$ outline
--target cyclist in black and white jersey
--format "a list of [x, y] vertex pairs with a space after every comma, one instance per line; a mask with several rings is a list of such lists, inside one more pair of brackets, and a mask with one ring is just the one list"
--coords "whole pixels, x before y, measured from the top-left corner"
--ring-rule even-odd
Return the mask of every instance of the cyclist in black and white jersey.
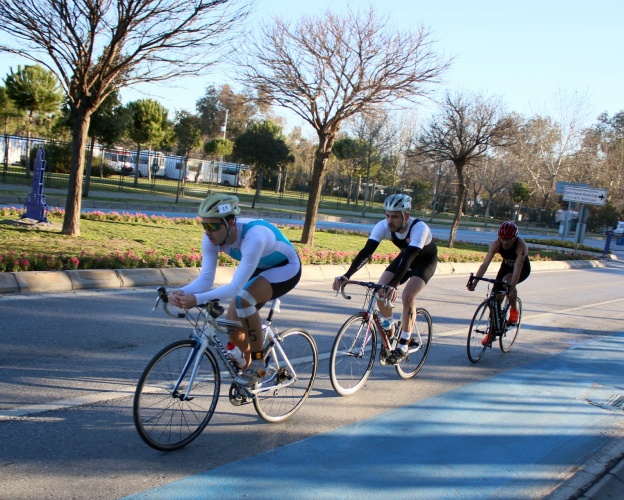
[[[241, 379], [237, 379], [238, 383], [249, 385], [259, 381], [266, 373], [266, 364], [262, 356], [263, 341], [261, 316], [257, 313], [266, 302], [284, 295], [295, 287], [301, 276], [301, 263], [295, 248], [279, 229], [266, 221], [237, 219], [240, 212], [239, 201], [236, 196], [224, 194], [214, 194], [201, 203], [198, 211], [205, 232], [202, 241], [202, 271], [196, 279], [170, 296], [171, 304], [185, 309], [217, 299], [231, 301], [226, 317], [230, 320], [240, 320], [243, 328], [230, 336], [230, 341], [234, 342], [246, 356], [247, 364]], [[219, 251], [223, 252], [240, 262], [230, 283], [213, 289]]]
[[346, 274], [334, 279], [333, 290], [339, 290], [343, 281], [348, 279], [366, 264], [383, 239], [389, 239], [402, 251], [385, 270], [378, 282], [389, 286], [385, 291], [381, 291], [378, 306], [383, 319], [383, 325], [387, 333], [392, 332], [393, 322], [392, 307], [385, 301], [394, 302], [398, 296], [398, 286], [407, 282], [401, 296], [403, 305], [402, 318], [402, 332], [397, 348], [393, 350], [386, 360], [387, 364], [395, 364], [405, 357], [411, 332], [414, 326], [416, 315], [415, 298], [425, 287], [437, 268], [437, 248], [428, 225], [422, 221], [410, 216], [411, 204], [411, 197], [404, 194], [397, 194], [387, 197], [384, 203], [386, 218], [375, 225], [364, 247], [355, 258]]

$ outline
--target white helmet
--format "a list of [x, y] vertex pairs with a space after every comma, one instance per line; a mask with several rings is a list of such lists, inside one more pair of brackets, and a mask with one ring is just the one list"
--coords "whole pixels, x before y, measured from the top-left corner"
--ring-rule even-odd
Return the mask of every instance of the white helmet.
[[402, 212], [411, 210], [411, 197], [405, 194], [394, 194], [387, 197], [384, 202], [384, 211], [400, 211]]
[[240, 214], [239, 200], [237, 196], [221, 193], [217, 193], [206, 198], [200, 205], [198, 209], [198, 215], [202, 218], [224, 218], [230, 215], [236, 216]]

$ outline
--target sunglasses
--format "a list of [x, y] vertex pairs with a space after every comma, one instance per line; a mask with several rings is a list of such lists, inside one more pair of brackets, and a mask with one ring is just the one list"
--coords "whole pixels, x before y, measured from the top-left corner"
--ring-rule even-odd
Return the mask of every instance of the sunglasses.
[[224, 225], [224, 223], [222, 222], [211, 222], [205, 223], [207, 222], [202, 222], [202, 225], [204, 230], [209, 232], [213, 232], [217, 231], [220, 227]]

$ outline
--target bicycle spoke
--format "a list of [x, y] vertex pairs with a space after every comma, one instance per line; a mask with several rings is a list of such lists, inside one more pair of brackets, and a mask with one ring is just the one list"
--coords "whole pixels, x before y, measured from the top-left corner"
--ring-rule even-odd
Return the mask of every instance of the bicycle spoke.
[[424, 309], [418, 308], [415, 322], [413, 332], [408, 345], [408, 352], [405, 358], [399, 362], [396, 366], [397, 373], [401, 378], [406, 379], [414, 377], [423, 367], [429, 352], [431, 346], [432, 336], [432, 322], [430, 314]]
[[254, 405], [257, 412], [264, 420], [271, 422], [278, 422], [284, 420], [294, 414], [301, 406], [309, 394], [315, 380], [318, 364], [318, 354], [316, 344], [311, 335], [304, 330], [296, 329], [290, 329], [282, 332], [280, 345], [290, 363], [283, 359], [277, 348], [273, 348], [269, 365], [273, 364], [276, 371], [255, 388], [261, 390], [255, 394]]
[[133, 410], [135, 425], [142, 439], [149, 445], [159, 450], [168, 451], [183, 447], [197, 437], [208, 423], [214, 412], [218, 400], [220, 381], [218, 366], [211, 353], [203, 352], [192, 387], [188, 386], [193, 369], [183, 370], [190, 360], [194, 360], [195, 341], [185, 340], [174, 343], [160, 351], [149, 363], [140, 379], [136, 390]]
[[499, 342], [500, 347], [501, 351], [505, 353], [509, 352], [517, 337], [520, 328], [522, 311], [522, 302], [518, 296], [516, 299], [517, 304], [516, 305], [519, 315], [517, 324], [511, 327], [507, 327], [505, 332], [501, 336]]
[[353, 394], [361, 388], [369, 377], [375, 359], [377, 342], [376, 331], [363, 312], [349, 318], [341, 328], [334, 342], [330, 356], [330, 380], [335, 391], [342, 396]]
[[486, 347], [483, 343], [484, 339], [489, 335], [490, 329], [490, 317], [488, 305], [486, 301], [485, 301], [479, 305], [473, 317], [469, 330], [467, 342], [467, 352], [469, 360], [473, 363], [478, 362], [484, 354]]

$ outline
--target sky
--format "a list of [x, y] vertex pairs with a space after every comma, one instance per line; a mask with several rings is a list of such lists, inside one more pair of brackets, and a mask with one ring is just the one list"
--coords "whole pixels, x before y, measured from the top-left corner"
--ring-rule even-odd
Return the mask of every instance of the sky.
[[[334, 12], [344, 11], [348, 5], [356, 9], [372, 5], [378, 12], [386, 15], [401, 29], [416, 29], [420, 24], [428, 27], [433, 33], [436, 51], [455, 58], [439, 90], [453, 89], [476, 92], [500, 98], [508, 110], [528, 116], [538, 113], [547, 113], [551, 108], [557, 94], [585, 96], [587, 107], [587, 124], [591, 124], [600, 113], [607, 112], [610, 116], [624, 109], [624, 66], [622, 58], [624, 51], [624, 31], [620, 28], [624, 14], [624, 2], [620, 0], [524, 0], [512, 2], [504, 0], [344, 0], [255, 0], [255, 9], [249, 21], [248, 30], [279, 15], [294, 20], [303, 15], [316, 15], [328, 9]], [[235, 82], [229, 80], [225, 70], [217, 69], [210, 75], [171, 82], [159, 87], [145, 85], [121, 91], [123, 103], [142, 98], [154, 98], [168, 109], [172, 118], [175, 110], [195, 111], [196, 101], [203, 96], [207, 85], [231, 84], [236, 91], [242, 91]], [[30, 62], [0, 53], [0, 77], [4, 78], [11, 67]], [[290, 126], [299, 125], [293, 117], [279, 111]]]

